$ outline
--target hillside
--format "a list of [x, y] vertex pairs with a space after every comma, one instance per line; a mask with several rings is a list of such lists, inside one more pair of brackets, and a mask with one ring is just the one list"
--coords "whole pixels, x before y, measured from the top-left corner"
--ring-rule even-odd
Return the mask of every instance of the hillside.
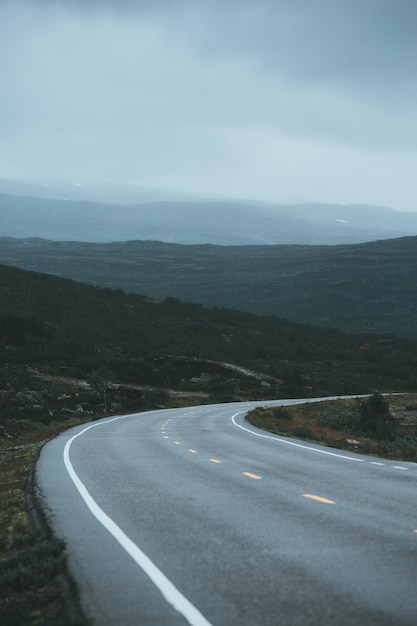
[[[113, 383], [132, 385], [137, 389], [148, 385], [169, 388], [178, 392], [190, 391], [203, 393], [212, 401], [249, 398], [288, 397], [367, 392], [376, 389], [387, 391], [415, 390], [417, 367], [416, 353], [417, 341], [344, 334], [336, 330], [314, 328], [273, 317], [263, 317], [226, 309], [208, 309], [196, 304], [184, 304], [173, 298], [158, 302], [138, 295], [88, 286], [64, 279], [0, 266], [0, 358], [3, 365], [0, 388], [7, 390], [7, 384], [18, 385], [17, 371], [38, 371], [44, 376], [64, 375], [76, 379], [94, 379], [99, 371], [112, 372], [102, 376]], [[6, 407], [13, 412], [13, 404], [6, 399]]]
[[201, 303], [208, 306], [230, 307], [263, 315], [274, 315], [309, 324], [339, 328], [346, 331], [390, 333], [417, 338], [417, 236], [396, 239], [341, 246], [243, 246], [181, 245], [147, 241], [135, 241], [98, 244], [75, 242], [56, 242], [38, 239], [0, 238], [0, 262], [39, 272], [45, 272], [89, 283], [143, 294], [160, 300], [172, 295], [182, 301]]
[[187, 244], [242, 245], [263, 245], [286, 244], [332, 245], [363, 242], [417, 234], [417, 213], [396, 211], [388, 208], [363, 205], [327, 205], [315, 204], [293, 205], [277, 205], [246, 201], [180, 201], [164, 200], [132, 204], [93, 202], [88, 200], [60, 199], [20, 196], [0, 193], [0, 234], [10, 237], [38, 237], [46, 239], [99, 242], [125, 241], [131, 239], [160, 241]]

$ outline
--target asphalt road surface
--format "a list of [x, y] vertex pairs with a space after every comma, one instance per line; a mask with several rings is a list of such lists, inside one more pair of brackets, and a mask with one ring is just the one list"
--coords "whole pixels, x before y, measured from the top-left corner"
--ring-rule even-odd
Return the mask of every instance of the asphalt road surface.
[[79, 586], [83, 607], [96, 625], [292, 626], [313, 625], [396, 626], [417, 624], [417, 464], [387, 461], [272, 435], [248, 425], [243, 416], [256, 403], [235, 403], [150, 412], [101, 420], [67, 431], [45, 446], [37, 465], [37, 479], [44, 504], [56, 534], [67, 541], [70, 568]]

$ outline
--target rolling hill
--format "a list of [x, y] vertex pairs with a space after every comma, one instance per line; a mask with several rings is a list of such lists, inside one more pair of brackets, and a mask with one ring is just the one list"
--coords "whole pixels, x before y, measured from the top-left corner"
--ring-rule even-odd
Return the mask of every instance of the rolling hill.
[[272, 315], [318, 326], [326, 326], [357, 332], [391, 333], [417, 338], [417, 236], [340, 246], [238, 246], [182, 245], [148, 241], [135, 241], [98, 244], [75, 242], [57, 242], [38, 239], [0, 238], [0, 263], [57, 275], [88, 283], [139, 293], [159, 300], [172, 296], [187, 302], [201, 303], [207, 306], [230, 307], [263, 315]]
[[[14, 408], [7, 399], [11, 382], [22, 369], [26, 372], [16, 381], [21, 390], [27, 372], [35, 370], [54, 377], [63, 373], [75, 379], [86, 379], [104, 367], [113, 374], [108, 375], [115, 383], [139, 386], [150, 385], [173, 389], [179, 392], [204, 392], [213, 402], [230, 399], [307, 396], [366, 392], [375, 389], [386, 391], [409, 391], [415, 389], [417, 369], [416, 351], [417, 340], [350, 334], [331, 329], [320, 329], [274, 317], [264, 317], [225, 308], [209, 309], [197, 304], [184, 304], [174, 298], [156, 301], [137, 294], [127, 294], [122, 291], [95, 287], [61, 278], [0, 265], [0, 377], [1, 401], [6, 400], [4, 411]], [[48, 398], [44, 407], [48, 419]]]

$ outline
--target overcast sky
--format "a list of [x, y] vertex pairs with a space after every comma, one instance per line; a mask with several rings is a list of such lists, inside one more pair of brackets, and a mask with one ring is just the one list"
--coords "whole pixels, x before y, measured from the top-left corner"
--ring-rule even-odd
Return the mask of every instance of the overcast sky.
[[273, 201], [301, 201], [379, 204], [402, 210], [417, 210], [417, 1], [411, 0], [0, 0], [0, 178], [47, 181], [118, 181], [220, 197], [236, 197]]

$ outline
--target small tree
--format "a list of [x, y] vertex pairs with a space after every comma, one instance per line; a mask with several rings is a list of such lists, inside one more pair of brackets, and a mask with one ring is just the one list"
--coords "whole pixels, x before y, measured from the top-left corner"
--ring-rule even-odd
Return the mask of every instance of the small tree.
[[90, 372], [90, 373], [87, 377], [87, 381], [90, 385], [93, 390], [97, 393], [103, 393], [104, 414], [107, 414], [107, 408], [106, 387], [114, 377], [114, 373], [105, 365], [103, 365], [98, 368]]
[[360, 405], [360, 413], [359, 426], [364, 433], [382, 439], [391, 439], [395, 434], [397, 425], [394, 417], [391, 412], [387, 400], [379, 393], [375, 393], [362, 401]]

